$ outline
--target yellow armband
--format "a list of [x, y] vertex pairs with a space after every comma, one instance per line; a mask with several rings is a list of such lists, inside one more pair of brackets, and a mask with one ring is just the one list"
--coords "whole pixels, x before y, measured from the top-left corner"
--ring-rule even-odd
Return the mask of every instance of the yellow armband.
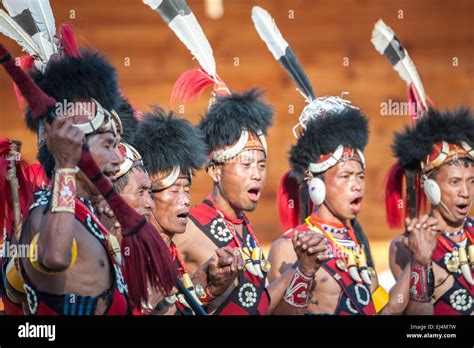
[[372, 294], [372, 298], [376, 312], [378, 313], [379, 312], [386, 306], [389, 301], [389, 296], [385, 289], [379, 285], [376, 289]]
[[72, 268], [76, 261], [77, 257], [77, 244], [75, 238], [73, 240], [71, 250], [71, 261], [67, 269], [61, 271], [57, 271], [49, 269], [42, 265], [38, 262], [37, 253], [34, 252], [37, 250], [37, 246], [39, 238], [39, 233], [37, 233], [30, 244], [29, 255], [29, 260], [32, 266], [38, 271], [45, 274], [51, 274], [49, 275], [59, 274], [68, 270]]
[[6, 277], [5, 288], [7, 296], [11, 301], [18, 304], [22, 302], [25, 298], [24, 281], [19, 271], [17, 263], [19, 259], [15, 258], [11, 258], [8, 262], [6, 268]]

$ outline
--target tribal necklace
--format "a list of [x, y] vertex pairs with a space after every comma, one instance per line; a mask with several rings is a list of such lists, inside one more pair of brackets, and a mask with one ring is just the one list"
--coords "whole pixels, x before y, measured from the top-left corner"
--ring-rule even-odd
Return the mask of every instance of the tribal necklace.
[[350, 245], [343, 246], [341, 242], [335, 239], [335, 237], [324, 228], [319, 228], [321, 222], [316, 220], [313, 225], [312, 219], [313, 215], [312, 215], [305, 219], [305, 222], [311, 229], [320, 231], [330, 242], [335, 249], [337, 249], [332, 252], [336, 260], [336, 265], [339, 270], [349, 273], [352, 279], [356, 282], [364, 282], [369, 285], [372, 283], [370, 278], [375, 275], [375, 270], [371, 267], [367, 267], [367, 261], [365, 251], [360, 246], [355, 235], [353, 230], [349, 229], [345, 229], [350, 238], [354, 244], [352, 248], [347, 247]]
[[[259, 244], [247, 217], [243, 213], [241, 217], [233, 218], [229, 216], [219, 208], [213, 197], [209, 197], [208, 199], [221, 218], [224, 224], [231, 234], [237, 246], [240, 250], [245, 263], [246, 270], [253, 275], [264, 278], [262, 271], [266, 273], [270, 271], [271, 267], [270, 262], [266, 259], [264, 257], [262, 249]], [[249, 235], [248, 236], [250, 245], [242, 245], [247, 244], [244, 240], [242, 232], [242, 238], [239, 238], [236, 230], [233, 225], [239, 225], [244, 224], [247, 229]], [[238, 239], [242, 239], [242, 242]]]
[[[448, 252], [445, 253], [444, 261], [447, 270], [451, 273], [457, 273], [462, 264], [468, 263], [468, 254], [471, 263], [474, 263], [474, 239], [467, 231], [463, 226], [462, 232], [465, 232], [465, 238], [461, 241], [457, 243], [453, 241], [445, 235], [440, 236], [438, 240], [439, 242]], [[467, 253], [465, 245], [469, 239], [470, 244], [467, 248]], [[448, 241], [449, 239], [454, 245], [452, 247]]]

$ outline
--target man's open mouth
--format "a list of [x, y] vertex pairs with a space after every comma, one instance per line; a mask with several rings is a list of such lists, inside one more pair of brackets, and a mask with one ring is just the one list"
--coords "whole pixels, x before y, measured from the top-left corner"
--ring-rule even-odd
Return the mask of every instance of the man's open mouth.
[[351, 211], [355, 214], [359, 213], [361, 208], [362, 197], [358, 197], [351, 201], [350, 205], [351, 209]]
[[456, 205], [456, 210], [462, 215], [467, 215], [469, 211], [470, 205], [466, 203], [464, 203]]
[[178, 214], [177, 217], [180, 222], [184, 224], [188, 223], [187, 222], [187, 221], [189, 214], [188, 212], [185, 212]]
[[261, 194], [261, 189], [258, 187], [251, 187], [247, 192], [250, 199], [250, 200], [254, 202], [258, 202], [259, 199]]

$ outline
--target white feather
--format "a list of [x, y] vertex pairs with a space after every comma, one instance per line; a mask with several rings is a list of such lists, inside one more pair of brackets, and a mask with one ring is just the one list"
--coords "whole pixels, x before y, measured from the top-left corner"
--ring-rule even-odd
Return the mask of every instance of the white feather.
[[[28, 7], [28, 0], [1, 0], [4, 6], [12, 18], [12, 19], [26, 11], [31, 14]], [[37, 33], [30, 35], [33, 40], [37, 45], [41, 53], [41, 54], [47, 61], [53, 53], [53, 44], [49, 43], [45, 36], [39, 31], [35, 23]], [[38, 62], [36, 66], [43, 68], [44, 64], [43, 62]], [[16, 22], [20, 27], [24, 28], [23, 24], [20, 22]], [[31, 19], [34, 23], [34, 20], [31, 16]]]
[[147, 5], [152, 9], [155, 10], [159, 7], [163, 0], [143, 0], [143, 3]]
[[43, 32], [39, 32], [36, 34], [32, 36], [33, 40], [35, 41], [42, 52], [47, 61], [49, 61], [50, 57], [54, 54], [54, 51], [55, 45], [53, 44], [48, 40]]
[[[167, 24], [191, 53], [198, 61], [204, 71], [216, 80], [216, 63], [213, 55], [213, 51], [199, 23], [192, 12], [185, 15], [184, 13], [176, 16]], [[143, 0], [143, 3], [147, 5], [152, 9], [161, 14], [158, 8], [164, 0]]]
[[45, 34], [45, 36], [52, 45], [55, 54], [57, 52], [57, 48], [55, 43], [56, 27], [55, 20], [51, 6], [48, 0], [27, 0], [31, 14], [36, 23], [38, 30]]
[[[405, 57], [398, 62], [394, 67], [400, 76], [408, 85], [413, 84], [425, 108], [427, 108], [426, 97], [424, 89], [421, 80], [414, 64], [405, 48], [403, 48]], [[373, 29], [371, 41], [378, 52], [383, 55], [386, 49], [390, 44], [395, 35], [394, 31], [389, 27], [380, 19], [379, 19], [375, 25], [374, 29]]]
[[2, 0], [2, 3], [5, 8], [11, 17], [14, 17], [20, 14], [26, 9], [28, 9], [28, 7], [27, 0]]
[[46, 62], [46, 58], [42, 55], [40, 50], [30, 35], [29, 35], [4, 11], [0, 9], [0, 32], [6, 36], [16, 41], [22, 48], [26, 52], [31, 56], [40, 58], [44, 62]]
[[181, 15], [175, 18], [170, 22], [169, 27], [173, 30], [195, 58], [196, 58], [203, 69], [212, 77], [216, 78], [216, 64], [212, 48], [203, 30], [194, 14], [192, 12], [187, 15]]
[[286, 48], [288, 47], [288, 43], [287, 43], [279, 30], [270, 14], [265, 10], [255, 5], [252, 9], [252, 13], [251, 17], [257, 31], [262, 40], [266, 43], [268, 48], [271, 52], [275, 59], [278, 60], [285, 55]]

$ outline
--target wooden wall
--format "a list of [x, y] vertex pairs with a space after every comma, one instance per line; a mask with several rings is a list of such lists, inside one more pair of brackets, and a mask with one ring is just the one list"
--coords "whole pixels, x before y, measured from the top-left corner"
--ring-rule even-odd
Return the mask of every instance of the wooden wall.
[[[269, 157], [267, 185], [257, 211], [251, 217], [258, 235], [267, 243], [282, 233], [277, 220], [276, 195], [279, 179], [287, 169], [287, 152], [294, 139], [290, 131], [304, 105], [292, 82], [273, 59], [257, 35], [250, 20], [250, 12], [253, 5], [259, 5], [270, 11], [308, 74], [318, 95], [339, 95], [343, 91], [350, 92], [349, 98], [370, 117], [371, 138], [367, 151], [367, 191], [360, 219], [371, 239], [387, 240], [397, 233], [386, 228], [382, 196], [384, 174], [392, 162], [389, 150], [392, 133], [408, 122], [407, 116], [381, 116], [380, 104], [386, 100], [405, 101], [406, 88], [386, 60], [375, 51], [370, 42], [371, 31], [377, 19], [381, 18], [394, 29], [406, 47], [417, 66], [426, 90], [438, 107], [454, 107], [462, 103], [474, 107], [473, 88], [473, 36], [474, 2], [469, 0], [450, 1], [436, 0], [404, 1], [346, 0], [333, 1], [299, 0], [224, 0], [225, 12], [223, 17], [217, 20], [206, 18], [203, 0], [188, 0], [213, 46], [219, 73], [232, 89], [240, 91], [256, 86], [266, 89], [266, 97], [277, 109], [275, 124], [269, 135]], [[188, 52], [167, 27], [159, 16], [138, 0], [51, 0], [58, 24], [66, 20], [74, 26], [82, 44], [94, 47], [104, 52], [118, 69], [123, 90], [135, 105], [145, 111], [150, 104], [159, 104], [167, 108], [171, 89], [175, 80], [181, 72], [197, 66]], [[32, 161], [35, 155], [35, 136], [25, 131], [10, 83], [3, 71], [0, 75], [0, 135], [22, 140], [25, 157]], [[193, 200], [196, 204], [209, 192], [210, 182], [205, 173], [200, 173], [193, 187]], [[186, 109], [186, 117], [196, 123], [207, 104], [206, 97]], [[1, 40], [17, 55], [21, 53], [15, 44], [2, 36]], [[349, 59], [349, 66], [343, 66], [345, 56]], [[458, 66], [453, 66], [453, 57], [458, 58]], [[296, 109], [294, 114], [288, 113], [291, 105]]]

